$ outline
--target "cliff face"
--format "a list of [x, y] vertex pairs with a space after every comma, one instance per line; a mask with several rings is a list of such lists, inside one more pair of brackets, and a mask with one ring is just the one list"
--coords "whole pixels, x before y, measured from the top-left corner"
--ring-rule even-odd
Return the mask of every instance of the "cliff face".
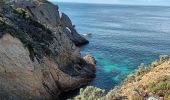
[[12, 3], [15, 6], [1, 5], [0, 8], [0, 98], [3, 99], [37, 99], [49, 99], [56, 98], [62, 92], [74, 89], [88, 83], [95, 75], [95, 69], [94, 65], [90, 64], [80, 57], [80, 53], [79, 48], [75, 45], [79, 45], [89, 42], [79, 35], [74, 28], [68, 16], [64, 14], [60, 15], [58, 9], [58, 7], [44, 0], [30, 0], [24, 1], [20, 0]]
[[73, 25], [70, 19], [67, 15], [62, 12], [58, 10], [60, 8], [57, 6], [52, 4], [45, 0], [30, 0], [26, 1], [24, 0], [20, 0], [15, 3], [14, 2], [15, 6], [26, 9], [27, 10], [33, 15], [34, 19], [38, 20], [38, 21], [44, 25], [45, 25], [49, 28], [55, 31], [57, 27], [62, 27], [62, 29], [66, 34], [75, 44], [75, 45], [80, 46], [80, 45], [88, 43], [89, 41], [84, 38], [79, 34], [78, 33], [75, 29], [75, 25]]

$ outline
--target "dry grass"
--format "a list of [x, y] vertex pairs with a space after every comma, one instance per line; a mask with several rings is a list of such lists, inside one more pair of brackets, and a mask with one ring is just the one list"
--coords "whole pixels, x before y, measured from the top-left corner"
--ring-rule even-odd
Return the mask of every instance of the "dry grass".
[[[151, 67], [147, 68], [142, 68], [142, 74], [135, 74], [129, 77], [130, 78], [134, 81], [126, 81], [121, 87], [122, 95], [128, 96], [127, 97], [131, 100], [135, 100], [131, 97], [133, 97], [134, 91], [141, 89], [140, 93], [139, 94], [141, 93], [141, 96], [145, 96], [146, 92], [147, 93], [153, 92], [152, 93], [154, 92], [149, 90], [151, 89], [152, 90], [161, 90], [161, 89], [163, 90], [168, 87], [168, 84], [165, 82], [160, 82], [160, 79], [170, 75], [170, 62], [169, 58], [166, 57], [166, 59], [164, 58], [160, 58], [159, 63], [158, 65], [155, 65]], [[141, 80], [136, 80], [139, 79]]]

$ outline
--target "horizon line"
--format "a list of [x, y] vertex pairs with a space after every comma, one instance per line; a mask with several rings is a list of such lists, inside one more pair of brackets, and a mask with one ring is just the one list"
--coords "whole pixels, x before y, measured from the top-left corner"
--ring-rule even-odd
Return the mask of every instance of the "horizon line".
[[160, 6], [166, 7], [170, 7], [170, 5], [160, 5], [154, 4], [156, 5], [148, 4], [128, 4], [114, 3], [95, 3], [81, 2], [71, 2], [67, 1], [69, 2], [57, 1], [49, 1], [53, 3], [53, 2], [56, 3], [71, 3], [75, 4], [73, 3], [80, 4], [92, 4], [105, 5], [120, 5], [124, 6], [122, 5], [127, 6], [125, 5], [130, 6], [159, 6], [162, 7]]

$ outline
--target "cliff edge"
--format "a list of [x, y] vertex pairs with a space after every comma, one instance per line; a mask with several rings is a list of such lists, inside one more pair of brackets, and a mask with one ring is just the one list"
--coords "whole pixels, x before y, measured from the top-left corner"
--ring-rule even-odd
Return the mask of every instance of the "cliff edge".
[[80, 95], [74, 98], [76, 100], [170, 100], [170, 57], [165, 55], [164, 56], [160, 56], [160, 59], [153, 62], [148, 66], [144, 66], [144, 64], [141, 64], [137, 70], [132, 74], [128, 76], [126, 80], [119, 86], [111, 90], [107, 93], [103, 90], [96, 87], [91, 86], [80, 90]]
[[8, 4], [0, 4], [0, 99], [5, 100], [12, 100], [10, 99], [19, 100], [24, 100], [31, 99], [35, 100], [40, 99], [56, 99], [61, 92], [68, 91], [77, 88], [90, 82], [95, 76], [95, 68], [93, 64], [91, 64], [80, 57], [80, 51], [78, 46], [88, 42], [87, 40], [79, 35], [72, 24], [68, 16], [64, 13], [60, 14], [58, 10], [58, 7], [49, 2], [45, 0], [13, 0], [10, 5]]

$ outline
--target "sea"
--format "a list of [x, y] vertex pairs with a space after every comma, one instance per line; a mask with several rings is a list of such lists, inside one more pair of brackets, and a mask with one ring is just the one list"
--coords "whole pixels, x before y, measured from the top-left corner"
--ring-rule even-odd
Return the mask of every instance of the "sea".
[[82, 57], [88, 54], [93, 55], [97, 61], [97, 66], [96, 77], [89, 85], [93, 86], [98, 87], [107, 91], [122, 83], [125, 78], [136, 70], [141, 63], [148, 65], [153, 61], [159, 58], [160, 55], [170, 55], [170, 7], [166, 6], [152, 6], [130, 5], [118, 5], [100, 4], [66, 3], [53, 3], [59, 6], [59, 10], [63, 12], [69, 16], [78, 32], [81, 34], [91, 33], [91, 35], [86, 37], [90, 42], [90, 43], [81, 47], [81, 51]]

